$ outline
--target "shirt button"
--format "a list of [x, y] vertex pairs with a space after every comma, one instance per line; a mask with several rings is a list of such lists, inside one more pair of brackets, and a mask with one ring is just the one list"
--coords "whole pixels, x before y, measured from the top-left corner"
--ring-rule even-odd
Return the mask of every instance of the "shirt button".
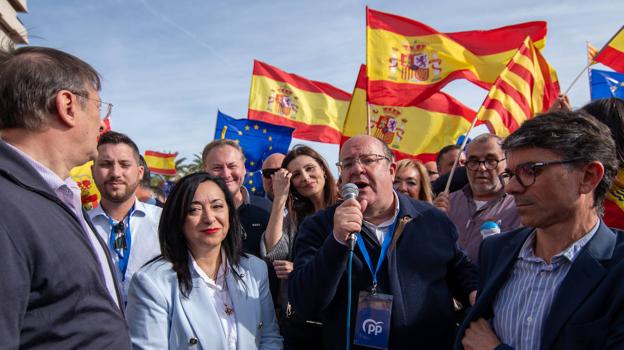
[[198, 339], [194, 337], [191, 337], [189, 340], [189, 345], [196, 345], [198, 343]]
[[546, 271], [542, 271], [540, 274], [541, 277], [546, 277], [547, 276], [547, 272]]
[[532, 316], [528, 316], [530, 317], [527, 317], [526, 321], [527, 319], [527, 322], [531, 323], [529, 322], [532, 322]]

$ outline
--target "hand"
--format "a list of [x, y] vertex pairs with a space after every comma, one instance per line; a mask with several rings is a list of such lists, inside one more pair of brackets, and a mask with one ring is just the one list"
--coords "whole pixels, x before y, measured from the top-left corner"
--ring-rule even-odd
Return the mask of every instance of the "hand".
[[572, 107], [568, 96], [563, 94], [558, 96], [558, 97], [550, 108], [548, 112], [565, 111], [571, 111]]
[[350, 199], [345, 201], [337, 207], [334, 216], [333, 234], [335, 239], [342, 244], [347, 245], [346, 241], [351, 233], [356, 232], [360, 233], [363, 219], [363, 212], [367, 205], [366, 199], [360, 203], [354, 199]]
[[442, 192], [438, 194], [438, 195], [433, 201], [433, 205], [442, 211], [446, 213], [450, 212], [450, 205], [449, 194], [446, 192]]
[[286, 199], [289, 193], [290, 181], [292, 174], [285, 169], [281, 169], [271, 175], [272, 179], [272, 184], [273, 188], [274, 198], [282, 198]]
[[501, 343], [492, 329], [489, 323], [485, 319], [481, 318], [476, 321], [470, 323], [470, 326], [466, 329], [465, 334], [461, 342], [465, 350], [491, 350], [496, 348]]
[[274, 260], [273, 262], [273, 266], [275, 270], [276, 274], [279, 279], [288, 279], [288, 275], [293, 271], [293, 266], [294, 266], [292, 262], [285, 260]]

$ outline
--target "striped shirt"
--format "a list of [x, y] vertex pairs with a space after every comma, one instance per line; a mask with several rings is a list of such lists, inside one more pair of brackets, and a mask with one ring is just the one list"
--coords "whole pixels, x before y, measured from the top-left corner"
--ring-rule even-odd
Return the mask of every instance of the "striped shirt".
[[598, 231], [599, 221], [589, 232], [563, 251], [555, 255], [549, 264], [534, 254], [535, 231], [531, 233], [521, 248], [517, 260], [509, 278], [497, 295], [493, 305], [495, 315], [491, 321], [494, 330], [501, 342], [519, 350], [540, 349], [543, 326], [559, 286], [569, 271], [574, 260], [582, 249]]

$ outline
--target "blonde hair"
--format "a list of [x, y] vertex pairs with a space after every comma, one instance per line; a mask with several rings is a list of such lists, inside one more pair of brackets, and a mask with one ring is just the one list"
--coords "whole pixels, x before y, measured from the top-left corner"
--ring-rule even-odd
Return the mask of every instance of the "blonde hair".
[[432, 203], [433, 199], [433, 194], [427, 170], [423, 164], [419, 161], [414, 159], [403, 159], [397, 162], [397, 167], [396, 174], [398, 174], [401, 170], [405, 169], [414, 168], [418, 171], [420, 179], [420, 190], [417, 199], [425, 201]]

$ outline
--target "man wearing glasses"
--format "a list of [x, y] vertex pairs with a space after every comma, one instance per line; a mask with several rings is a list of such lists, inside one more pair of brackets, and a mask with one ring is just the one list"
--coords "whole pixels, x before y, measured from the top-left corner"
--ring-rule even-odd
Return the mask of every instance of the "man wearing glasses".
[[507, 164], [503, 177], [507, 179], [506, 190], [513, 195], [524, 228], [484, 240], [480, 254], [480, 286], [477, 302], [462, 325], [456, 341], [456, 349], [609, 349], [622, 348], [624, 339], [624, 234], [611, 231], [601, 220], [603, 201], [617, 170], [615, 147], [608, 128], [594, 118], [581, 112], [555, 112], [539, 116], [526, 122], [503, 142], [503, 148], [506, 152]]
[[99, 96], [100, 76], [90, 65], [74, 56], [54, 49], [28, 46], [0, 52], [0, 241], [0, 252], [3, 262], [0, 266], [0, 341], [3, 348], [74, 349], [80, 348], [97, 349], [130, 349], [130, 341], [122, 307], [123, 302], [107, 247], [94, 231], [81, 205], [80, 190], [69, 176], [70, 169], [83, 164], [97, 155], [97, 139], [103, 119], [109, 114], [111, 105], [102, 102]]
[[[458, 243], [466, 252], [469, 257], [474, 263], [478, 265], [478, 251], [483, 238], [481, 231], [482, 226], [489, 221], [500, 232], [510, 231], [521, 226], [519, 217], [514, 204], [513, 196], [507, 194], [501, 181], [500, 176], [506, 165], [505, 157], [501, 145], [502, 140], [494, 134], [484, 134], [478, 136], [471, 141], [466, 150], [467, 160], [465, 164], [467, 172], [468, 182], [461, 190], [453, 192], [449, 195], [443, 192], [436, 197], [435, 204], [440, 209], [446, 212], [457, 228], [459, 235]], [[492, 232], [491, 228], [483, 232]]]
[[273, 201], [273, 188], [272, 175], [280, 169], [285, 155], [280, 153], [273, 153], [264, 160], [262, 164], [262, 176], [263, 186], [266, 196], [269, 200]]
[[162, 209], [156, 206], [139, 201], [136, 196], [137, 189], [145, 171], [137, 145], [126, 135], [113, 131], [109, 131], [100, 137], [98, 143], [98, 155], [92, 167], [92, 173], [97, 187], [101, 195], [100, 205], [88, 213], [100, 237], [107, 243], [122, 286], [123, 301], [127, 301], [127, 291], [133, 274], [150, 260], [160, 254], [160, 249], [158, 237], [158, 226]]
[[[457, 234], [453, 224], [444, 213], [425, 202], [415, 200], [393, 191], [393, 183], [396, 167], [392, 154], [385, 143], [371, 136], [361, 135], [349, 139], [342, 147], [338, 164], [342, 184], [354, 183], [359, 189], [358, 199], [349, 199], [307, 218], [302, 222], [294, 247], [294, 269], [289, 278], [289, 295], [295, 309], [306, 315], [314, 316], [320, 311], [323, 322], [323, 340], [326, 349], [344, 349], [347, 341], [353, 345], [351, 349], [361, 349], [360, 345], [394, 349], [451, 349], [456, 330], [452, 298], [456, 298], [467, 305], [476, 293], [477, 271], [457, 245]], [[346, 331], [349, 282], [347, 267], [350, 233], [357, 233], [353, 258], [349, 339]], [[377, 306], [384, 305], [383, 318], [376, 317], [361, 319], [356, 316], [366, 314], [367, 305]], [[376, 343], [370, 345], [364, 338], [373, 337]], [[378, 335], [387, 335], [381, 340]]]

